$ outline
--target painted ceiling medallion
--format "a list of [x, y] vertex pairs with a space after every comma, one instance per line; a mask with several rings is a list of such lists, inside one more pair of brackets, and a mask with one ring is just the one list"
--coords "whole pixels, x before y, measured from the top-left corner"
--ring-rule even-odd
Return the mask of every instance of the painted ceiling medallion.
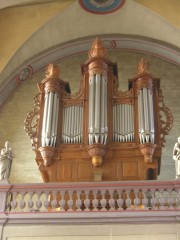
[[79, 0], [79, 2], [82, 8], [89, 12], [96, 14], [108, 14], [114, 12], [123, 6], [125, 0]]

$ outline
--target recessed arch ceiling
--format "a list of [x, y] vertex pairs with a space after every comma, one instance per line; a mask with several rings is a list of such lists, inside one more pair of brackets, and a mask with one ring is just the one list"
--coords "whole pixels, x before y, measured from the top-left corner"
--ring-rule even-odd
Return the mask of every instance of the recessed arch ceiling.
[[[69, 45], [69, 41], [63, 44], [52, 46], [52, 49], [47, 48], [46, 51], [41, 53], [36, 56], [29, 58], [27, 56], [26, 62], [20, 63], [16, 68], [16, 70], [11, 73], [8, 71], [9, 74], [8, 78], [2, 75], [1, 79], [6, 80], [7, 84], [4, 84], [1, 90], [1, 94], [0, 105], [2, 105], [7, 96], [12, 92], [23, 79], [28, 79], [34, 71], [38, 71], [38, 69], [45, 65], [50, 61], [56, 61], [58, 53], [60, 58], [66, 50], [66, 57], [75, 54], [79, 54], [80, 52], [87, 51], [88, 47], [85, 43], [87, 39], [90, 45], [92, 38], [91, 32], [89, 36], [86, 40], [74, 40]], [[125, 49], [128, 51], [139, 51], [146, 52], [153, 55], [163, 58], [176, 64], [179, 64], [179, 57], [178, 53], [180, 51], [171, 46], [167, 46], [160, 42], [155, 42], [155, 39], [146, 38], [139, 38], [135, 36], [128, 36], [124, 34], [117, 36], [112, 36], [112, 34], [107, 34], [106, 37], [104, 36], [106, 43], [110, 42], [109, 43], [111, 47], [108, 48], [119, 50]], [[77, 1], [71, 0], [66, 1], [46, 0], [26, 0], [28, 1], [20, 0], [11, 0], [6, 7], [12, 7], [15, 13], [20, 8], [16, 6], [21, 6], [22, 11], [27, 11], [26, 4], [29, 10], [32, 6], [34, 10], [38, 8], [39, 14], [43, 12], [40, 10], [47, 6], [60, 6], [57, 4], [70, 2], [63, 9], [63, 10], [70, 5]], [[10, 49], [14, 41], [11, 35], [12, 34], [7, 32], [7, 35], [5, 35], [5, 42], [11, 44]], [[20, 36], [19, 40], [22, 39], [21, 43], [23, 46], [23, 33], [26, 29], [22, 28], [22, 34], [19, 35], [13, 34], [14, 40]], [[44, 18], [45, 22], [50, 20], [53, 15], [53, 10], [52, 13], [48, 18]], [[146, 1], [141, 0], [137, 0], [133, 2], [138, 2], [145, 5]], [[163, 0], [165, 6], [168, 6], [169, 1]], [[33, 25], [29, 33], [29, 37], [33, 33]], [[3, 56], [3, 50], [7, 52], [8, 48], [1, 48], [2, 54]], [[0, 3], [2, 8], [2, 3], [7, 4], [7, 1], [2, 0]], [[21, 27], [18, 23], [18, 27], [14, 25], [14, 27], [21, 28]], [[9, 14], [11, 14], [11, 8], [9, 8]], [[24, 17], [21, 21], [25, 20], [26, 23], [26, 18]], [[58, 12], [54, 10], [55, 16]], [[41, 59], [41, 65], [38, 60], [38, 59]], [[61, 7], [59, 11], [63, 13]], [[48, 11], [44, 11], [45, 16]], [[162, 1], [160, 0], [157, 1], [157, 7], [159, 1]], [[59, 53], [58, 49], [62, 50]], [[43, 13], [41, 16], [41, 19], [43, 17]], [[6, 25], [3, 26], [8, 29]], [[0, 39], [0, 44], [1, 42], [2, 36]], [[77, 49], [73, 46], [75, 44]], [[38, 4], [41, 4], [40, 8]], [[29, 29], [27, 25], [27, 31]], [[19, 46], [14, 50], [17, 50]], [[179, 5], [175, 7], [178, 8]], [[36, 5], [36, 8], [33, 7]], [[130, 0], [126, 0], [127, 2]]]

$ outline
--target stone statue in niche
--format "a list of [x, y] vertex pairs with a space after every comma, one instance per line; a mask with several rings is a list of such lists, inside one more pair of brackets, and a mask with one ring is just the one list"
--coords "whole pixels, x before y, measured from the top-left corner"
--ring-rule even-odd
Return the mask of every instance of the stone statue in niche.
[[13, 158], [15, 155], [12, 150], [10, 143], [7, 141], [6, 141], [4, 146], [5, 147], [1, 149], [0, 156], [0, 180], [7, 179], [9, 178], [11, 166]]
[[176, 176], [176, 178], [180, 178], [180, 138], [179, 136], [177, 140], [179, 141], [176, 143], [175, 143], [173, 151], [173, 158], [175, 161]]

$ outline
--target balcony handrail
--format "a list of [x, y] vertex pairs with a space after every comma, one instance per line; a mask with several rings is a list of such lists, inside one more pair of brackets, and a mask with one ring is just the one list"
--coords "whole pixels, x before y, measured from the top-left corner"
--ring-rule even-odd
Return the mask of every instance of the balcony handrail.
[[179, 178], [174, 180], [169, 180], [159, 181], [155, 180], [149, 181], [134, 181], [88, 182], [54, 183], [33, 183], [11, 184], [5, 181], [0, 181], [0, 221], [6, 222], [12, 224], [33, 222], [34, 223], [45, 223], [51, 218], [51, 222], [74, 223], [78, 222], [83, 223], [88, 223], [101, 221], [104, 222], [129, 222], [133, 223], [137, 222], [148, 223], [159, 221], [166, 222], [178, 222], [180, 218], [180, 182]]

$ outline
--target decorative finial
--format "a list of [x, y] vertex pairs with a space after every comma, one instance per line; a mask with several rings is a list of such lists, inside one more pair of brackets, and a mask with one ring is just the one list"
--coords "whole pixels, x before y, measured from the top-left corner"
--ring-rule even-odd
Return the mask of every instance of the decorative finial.
[[98, 38], [96, 38], [92, 45], [92, 47], [89, 51], [89, 58], [96, 57], [107, 57], [107, 50], [104, 46], [102, 41]]
[[141, 58], [141, 60], [139, 62], [137, 66], [137, 73], [140, 74], [145, 74], [146, 73], [147, 74], [148, 73], [149, 75], [150, 71], [150, 63], [145, 59]]
[[60, 70], [58, 66], [54, 64], [52, 64], [52, 63], [48, 65], [46, 71], [46, 76], [45, 74], [46, 78], [58, 78], [60, 73]]

